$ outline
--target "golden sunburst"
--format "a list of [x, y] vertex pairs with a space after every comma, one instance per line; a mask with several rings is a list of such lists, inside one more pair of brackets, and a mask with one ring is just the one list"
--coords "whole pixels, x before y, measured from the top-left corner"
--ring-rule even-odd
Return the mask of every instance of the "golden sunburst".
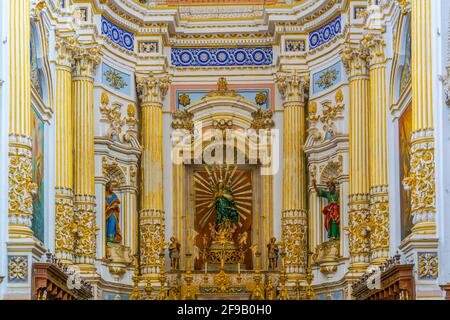
[[218, 165], [214, 166], [205, 166], [205, 172], [196, 172], [194, 175], [196, 198], [196, 213], [199, 219], [199, 223], [202, 229], [210, 219], [212, 215], [216, 214], [216, 209], [210, 205], [214, 199], [214, 193], [217, 189], [220, 182], [223, 182], [225, 186], [228, 186], [232, 193], [239, 215], [239, 227], [242, 227], [244, 221], [251, 217], [252, 197], [252, 191], [251, 182], [245, 171], [239, 171], [236, 165]]

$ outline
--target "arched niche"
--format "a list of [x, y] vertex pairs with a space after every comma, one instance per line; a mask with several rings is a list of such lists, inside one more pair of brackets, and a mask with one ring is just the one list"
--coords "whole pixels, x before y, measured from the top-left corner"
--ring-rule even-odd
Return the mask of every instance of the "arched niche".
[[[232, 129], [244, 132], [252, 127], [254, 123], [254, 115], [261, 108], [240, 95], [224, 92], [224, 94], [210, 94], [199, 101], [185, 107], [184, 111], [190, 115], [185, 117], [190, 124], [186, 126], [194, 129], [194, 137], [201, 131], [206, 137], [206, 141], [193, 139], [191, 149], [194, 160], [194, 150], [196, 149], [202, 152], [212, 147], [212, 143], [208, 138], [208, 129], [215, 129], [221, 131], [219, 122], [223, 120], [222, 130]], [[246, 160], [244, 164], [237, 164], [238, 169], [246, 173], [251, 180], [252, 222], [252, 228], [249, 243], [258, 244], [259, 250], [262, 254], [261, 258], [262, 266], [267, 262], [265, 246], [273, 234], [273, 223], [272, 176], [261, 175], [261, 162], [259, 158], [252, 162], [253, 156], [249, 150], [255, 149], [254, 142], [242, 136], [237, 135], [233, 152], [235, 156], [239, 155]], [[199, 250], [194, 249], [195, 244], [189, 238], [187, 231], [192, 229], [195, 224], [195, 187], [193, 178], [196, 173], [203, 170], [205, 163], [203, 158], [196, 161], [187, 161], [172, 165], [173, 179], [173, 210], [167, 217], [171, 222], [172, 228], [166, 230], [166, 239], [175, 236], [181, 244], [182, 262], [182, 268], [184, 263], [184, 253], [189, 252], [193, 253]], [[201, 264], [192, 261], [192, 265], [201, 270]]]

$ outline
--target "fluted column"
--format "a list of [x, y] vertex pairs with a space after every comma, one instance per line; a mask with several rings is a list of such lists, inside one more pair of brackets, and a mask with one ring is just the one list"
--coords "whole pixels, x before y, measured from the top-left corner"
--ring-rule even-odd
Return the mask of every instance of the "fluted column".
[[10, 44], [10, 120], [9, 143], [9, 205], [8, 209], [9, 225], [9, 238], [15, 238], [32, 237], [32, 221], [33, 217], [32, 194], [36, 189], [36, 185], [32, 183], [32, 172], [31, 113], [31, 76], [30, 53], [30, 0], [16, 0], [10, 2], [10, 35], [8, 40]]
[[137, 78], [137, 88], [141, 105], [142, 156], [141, 161], [142, 186], [141, 197], [140, 226], [140, 255], [141, 273], [144, 275], [159, 274], [160, 258], [161, 245], [164, 240], [163, 171], [162, 144], [162, 104], [168, 90], [169, 85], [169, 81], [167, 77], [162, 75], [155, 75], [151, 74], [148, 78]]
[[411, 2], [412, 48], [412, 130], [411, 163], [410, 174], [403, 183], [411, 190], [411, 212], [414, 225], [412, 229], [413, 235], [424, 234], [434, 234], [436, 229], [435, 217], [436, 209], [434, 132], [433, 117], [433, 87], [432, 66], [432, 44], [431, 11], [432, 1], [426, 0], [415, 0]]
[[370, 86], [369, 71], [367, 61], [367, 53], [360, 48], [355, 48], [348, 43], [344, 49], [342, 59], [346, 68], [349, 77], [350, 87], [350, 95], [349, 138], [350, 142], [349, 159], [349, 224], [348, 228], [349, 234], [350, 272], [364, 272], [369, 264], [370, 256], [369, 229], [369, 207], [370, 199], [369, 166], [369, 146], [370, 142], [369, 135]]
[[302, 78], [294, 72], [285, 74], [281, 73], [277, 75], [277, 81], [278, 87], [283, 99], [284, 112], [283, 155], [283, 190], [282, 235], [286, 253], [286, 272], [291, 273], [305, 274], [307, 230], [307, 205], [306, 176], [304, 146], [306, 133], [305, 120], [305, 104], [307, 91], [309, 84], [308, 78]]
[[74, 221], [76, 225], [75, 248], [75, 263], [79, 264], [83, 273], [95, 273], [96, 269], [94, 265], [96, 250], [96, 232], [97, 230], [95, 212], [94, 137], [94, 80], [95, 72], [100, 60], [99, 56], [100, 48], [96, 46], [90, 47], [78, 47], [74, 55], [75, 65], [73, 76], [72, 90], [73, 100], [73, 117], [74, 175], [74, 208], [75, 212]]
[[75, 228], [73, 218], [73, 135], [72, 84], [73, 51], [77, 42], [71, 37], [64, 38], [58, 37], [56, 41], [56, 79], [55, 102], [55, 128], [56, 138], [55, 150], [56, 155], [55, 164], [55, 248], [56, 257], [67, 263], [71, 263], [73, 259], [74, 241], [74, 234]]
[[389, 207], [388, 184], [387, 130], [387, 89], [385, 47], [385, 43], [378, 34], [367, 34], [362, 42], [363, 48], [367, 49], [369, 55], [368, 59], [370, 71], [370, 102], [370, 162], [370, 221], [371, 231], [370, 235], [371, 265], [380, 265], [385, 262], [389, 255]]

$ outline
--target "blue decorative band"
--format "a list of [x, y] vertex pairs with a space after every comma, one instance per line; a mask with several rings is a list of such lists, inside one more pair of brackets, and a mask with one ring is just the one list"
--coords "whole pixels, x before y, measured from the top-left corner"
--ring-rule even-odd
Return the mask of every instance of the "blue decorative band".
[[112, 41], [123, 48], [130, 51], [134, 51], [135, 43], [135, 38], [134, 34], [125, 30], [109, 21], [104, 17], [102, 15], [102, 24], [101, 31], [102, 35], [105, 35]]
[[241, 66], [265, 66], [272, 65], [273, 61], [273, 52], [272, 47], [245, 47], [241, 48], [172, 48], [171, 59], [172, 65], [178, 67], [204, 67]]
[[319, 28], [309, 33], [309, 45], [310, 49], [314, 49], [330, 41], [342, 32], [342, 27], [341, 16], [339, 15], [334, 19], [330, 22]]

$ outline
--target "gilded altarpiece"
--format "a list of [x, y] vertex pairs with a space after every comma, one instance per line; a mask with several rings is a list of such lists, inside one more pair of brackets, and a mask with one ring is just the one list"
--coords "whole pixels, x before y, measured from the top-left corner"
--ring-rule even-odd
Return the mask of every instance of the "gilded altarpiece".
[[[214, 180], [214, 174], [211, 173], [213, 177], [205, 170], [196, 170], [194, 174], [194, 187], [195, 209], [194, 224], [195, 234], [200, 235], [195, 238], [195, 245], [200, 253], [200, 258], [195, 261], [195, 270], [201, 270], [205, 265], [205, 260], [208, 259], [207, 254], [215, 237], [215, 229], [217, 217], [217, 212], [212, 206], [214, 200], [210, 191], [212, 185], [211, 180]], [[243, 258], [242, 267], [251, 270], [252, 268], [252, 238], [253, 204], [252, 173], [250, 170], [243, 169], [227, 172], [229, 176], [233, 175], [230, 179], [231, 184], [229, 188], [233, 195], [233, 200], [236, 204], [239, 217], [239, 221], [232, 230], [231, 240], [234, 244], [238, 245], [242, 244]], [[220, 176], [216, 178], [220, 181]]]

